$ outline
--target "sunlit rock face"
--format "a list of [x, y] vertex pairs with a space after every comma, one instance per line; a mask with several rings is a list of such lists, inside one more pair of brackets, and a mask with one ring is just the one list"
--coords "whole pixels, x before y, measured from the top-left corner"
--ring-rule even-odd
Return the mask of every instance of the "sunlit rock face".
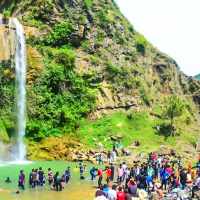
[[3, 15], [1, 13], [0, 15], [0, 63], [5, 62], [12, 59], [14, 57], [15, 53], [15, 35], [10, 31], [14, 29], [15, 28], [9, 25], [9, 20], [3, 19]]

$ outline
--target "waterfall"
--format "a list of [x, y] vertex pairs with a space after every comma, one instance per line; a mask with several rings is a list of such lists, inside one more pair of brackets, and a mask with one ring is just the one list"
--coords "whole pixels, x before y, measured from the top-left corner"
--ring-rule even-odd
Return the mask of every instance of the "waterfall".
[[20, 23], [15, 17], [13, 21], [16, 30], [15, 33], [16, 36], [15, 41], [15, 48], [16, 46], [15, 53], [15, 67], [16, 77], [15, 81], [16, 99], [16, 126], [17, 146], [17, 153], [15, 154], [16, 158], [16, 160], [21, 161], [25, 160], [26, 150], [26, 146], [23, 141], [23, 137], [25, 136], [26, 126], [26, 45], [23, 26]]
[[[19, 161], [24, 161], [26, 154], [26, 146], [23, 140], [24, 135], [25, 137], [26, 125], [26, 47], [25, 36], [23, 27], [20, 23], [17, 18], [10, 18], [8, 26], [4, 25], [3, 16], [4, 15], [0, 14], [0, 62], [11, 60], [11, 67], [15, 67], [15, 114], [15, 118], [16, 142], [15, 142], [13, 154], [11, 153], [12, 160]], [[8, 145], [2, 143], [0, 146], [0, 152], [2, 152], [2, 155], [0, 155], [0, 161], [2, 157], [6, 158], [10, 157], [6, 154], [6, 149]]]

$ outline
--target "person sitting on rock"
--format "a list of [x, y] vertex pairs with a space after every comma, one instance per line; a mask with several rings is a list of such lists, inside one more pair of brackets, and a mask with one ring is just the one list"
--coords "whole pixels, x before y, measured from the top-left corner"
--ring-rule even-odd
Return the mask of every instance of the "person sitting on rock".
[[123, 157], [125, 154], [126, 156], [126, 151], [124, 147], [121, 149]]

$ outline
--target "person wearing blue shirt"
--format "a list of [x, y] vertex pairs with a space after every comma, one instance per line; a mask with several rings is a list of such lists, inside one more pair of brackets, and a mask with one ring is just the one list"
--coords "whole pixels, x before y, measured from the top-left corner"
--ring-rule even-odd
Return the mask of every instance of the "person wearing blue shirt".
[[155, 170], [155, 178], [158, 179], [159, 167], [156, 163]]
[[71, 176], [70, 171], [70, 167], [68, 167], [68, 168], [63, 175], [63, 179], [65, 180], [66, 184], [69, 182]]
[[162, 189], [164, 185], [165, 187], [165, 191], [167, 188], [167, 178], [169, 177], [169, 173], [165, 170], [167, 169], [165, 167], [163, 171], [163, 168], [160, 173], [162, 180]]
[[147, 184], [148, 188], [148, 194], [150, 194], [150, 188], [149, 190], [150, 186], [150, 183], [154, 181], [153, 180], [151, 176], [147, 176], [146, 179]]
[[103, 192], [107, 195], [105, 196], [108, 197], [108, 192], [109, 190], [107, 184], [104, 184], [103, 188]]
[[95, 167], [94, 167], [90, 170], [91, 180], [94, 180], [96, 178], [95, 171]]
[[101, 155], [101, 153], [98, 158], [99, 164], [100, 166], [101, 162], [103, 163]]

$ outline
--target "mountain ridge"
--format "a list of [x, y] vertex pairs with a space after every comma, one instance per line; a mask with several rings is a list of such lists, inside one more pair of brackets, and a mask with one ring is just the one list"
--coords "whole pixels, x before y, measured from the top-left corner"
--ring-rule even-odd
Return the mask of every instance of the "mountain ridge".
[[199, 80], [200, 80], [200, 74], [196, 75], [193, 77]]

